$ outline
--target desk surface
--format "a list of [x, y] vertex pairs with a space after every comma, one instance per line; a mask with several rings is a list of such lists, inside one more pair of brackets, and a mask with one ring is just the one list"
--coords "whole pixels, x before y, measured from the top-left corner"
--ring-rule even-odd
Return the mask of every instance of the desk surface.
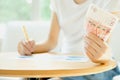
[[111, 61], [105, 64], [95, 64], [89, 61], [84, 62], [74, 61], [69, 61], [59, 60], [51, 59], [56, 56], [56, 54], [48, 53], [40, 54], [36, 54], [31, 57], [24, 58], [23, 56], [21, 59], [20, 54], [19, 56], [17, 52], [11, 53], [0, 53], [0, 76], [17, 77], [45, 77], [43, 78], [48, 77], [56, 77], [73, 76], [80, 76], [85, 75], [98, 73], [106, 71], [111, 69], [115, 67], [116, 65], [115, 61]]

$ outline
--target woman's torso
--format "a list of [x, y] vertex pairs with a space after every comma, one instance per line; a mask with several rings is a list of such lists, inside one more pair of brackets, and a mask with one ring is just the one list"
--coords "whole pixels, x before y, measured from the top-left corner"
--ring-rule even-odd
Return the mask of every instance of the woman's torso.
[[100, 7], [105, 9], [108, 10], [110, 9], [112, 0], [87, 0], [83, 3], [81, 4], [77, 4], [73, 1], [75, 0], [54, 0], [55, 5], [56, 9], [55, 11], [58, 17], [58, 21], [59, 21], [60, 28], [64, 35], [64, 39], [62, 43], [61, 49], [62, 53], [79, 53], [84, 52], [84, 41], [83, 36], [84, 38], [85, 30], [84, 21], [87, 10], [90, 4], [93, 3], [99, 6]]

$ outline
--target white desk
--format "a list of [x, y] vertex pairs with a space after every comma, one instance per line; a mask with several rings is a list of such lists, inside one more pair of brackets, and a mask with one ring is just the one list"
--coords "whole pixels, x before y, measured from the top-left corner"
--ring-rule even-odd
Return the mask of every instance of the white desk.
[[36, 54], [29, 58], [20, 58], [20, 57], [17, 52], [13, 52], [9, 53], [0, 53], [0, 76], [15, 77], [20, 77], [31, 78], [36, 77], [34, 78], [38, 77], [43, 78], [52, 77], [56, 77], [73, 76], [79, 76], [93, 74], [100, 73], [114, 68], [115, 66], [116, 68], [116, 62], [114, 61], [109, 61], [108, 63], [104, 64], [95, 64], [89, 61], [86, 62], [72, 61], [56, 60], [53, 59], [49, 56], [56, 56], [56, 54], [48, 53], [40, 54]]

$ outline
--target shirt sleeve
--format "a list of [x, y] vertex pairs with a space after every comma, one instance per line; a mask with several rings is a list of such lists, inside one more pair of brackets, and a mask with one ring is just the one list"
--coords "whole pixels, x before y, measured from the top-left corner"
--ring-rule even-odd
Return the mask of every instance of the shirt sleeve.
[[50, 3], [50, 7], [51, 11], [57, 12], [56, 11], [56, 2], [55, 1], [57, 0], [50, 0], [51, 2]]

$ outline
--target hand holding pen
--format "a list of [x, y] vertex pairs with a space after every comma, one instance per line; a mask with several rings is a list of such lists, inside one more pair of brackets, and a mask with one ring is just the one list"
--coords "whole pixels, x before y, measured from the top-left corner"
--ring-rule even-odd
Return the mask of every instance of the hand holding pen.
[[28, 56], [32, 55], [33, 51], [34, 51], [35, 41], [34, 40], [30, 40], [25, 26], [24, 27], [23, 25], [22, 30], [24, 34], [25, 40], [24, 41], [20, 41], [18, 45], [18, 51], [21, 55], [25, 55]]

